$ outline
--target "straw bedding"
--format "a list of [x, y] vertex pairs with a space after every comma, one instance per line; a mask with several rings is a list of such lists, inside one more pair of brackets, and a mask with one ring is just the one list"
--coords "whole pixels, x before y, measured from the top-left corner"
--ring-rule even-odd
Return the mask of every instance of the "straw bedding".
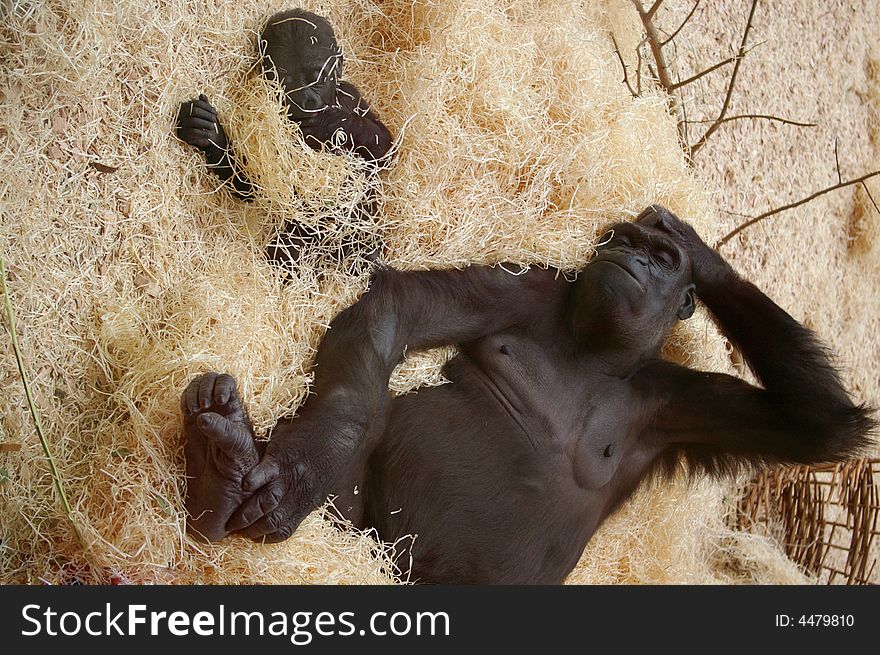
[[[70, 518], [61, 507], [27, 410], [9, 339], [0, 339], [0, 442], [21, 444], [21, 450], [0, 453], [0, 579], [4, 582], [394, 583], [386, 558], [394, 545], [377, 546], [369, 536], [336, 531], [316, 512], [284, 545], [262, 546], [236, 539], [213, 546], [195, 544], [185, 534], [179, 395], [191, 375], [211, 369], [235, 373], [260, 434], [307, 395], [314, 349], [333, 315], [367, 288], [366, 265], [355, 258], [333, 267], [311, 252], [288, 283], [264, 261], [263, 246], [288, 218], [322, 227], [329, 248], [374, 230], [384, 236], [389, 264], [408, 269], [506, 261], [574, 269], [586, 261], [601, 227], [657, 201], [691, 221], [707, 239], [718, 235], [709, 195], [685, 166], [663, 98], [654, 92], [634, 101], [622, 84], [608, 31], [630, 48], [638, 38], [629, 7], [610, 2], [442, 0], [432, 2], [348, 0], [301, 3], [331, 19], [346, 55], [346, 76], [359, 86], [397, 137], [397, 156], [379, 183], [380, 210], [377, 224], [364, 223], [352, 209], [369, 189], [358, 161], [311, 152], [281, 116], [276, 91], [254, 75], [255, 33], [269, 14], [290, 5], [262, 0], [81, 0], [75, 3], [25, 0], [3, 3], [0, 129], [0, 239], [25, 362], [39, 410], [72, 506]], [[725, 528], [725, 488], [711, 482], [681, 483], [649, 485], [601, 528], [569, 581], [575, 582], [789, 582], [806, 580], [770, 541]], [[208, 174], [198, 155], [173, 137], [176, 106], [201, 91], [211, 97], [261, 193], [253, 204], [239, 203]], [[722, 371], [730, 366], [723, 339], [701, 312], [670, 339], [669, 356], [693, 366]], [[443, 382], [438, 371], [451, 350], [407, 358], [391, 381], [396, 393]]]

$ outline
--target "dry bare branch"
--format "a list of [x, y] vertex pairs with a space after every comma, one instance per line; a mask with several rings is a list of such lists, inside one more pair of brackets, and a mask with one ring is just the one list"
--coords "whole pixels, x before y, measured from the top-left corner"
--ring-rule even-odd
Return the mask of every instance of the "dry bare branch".
[[638, 96], [641, 96], [642, 90], [642, 69], [643, 59], [641, 45], [636, 49], [637, 57], [637, 69], [636, 74], [637, 90]]
[[[679, 138], [686, 153], [689, 165], [693, 163], [693, 157], [715, 131], [721, 126], [732, 121], [746, 119], [764, 119], [800, 127], [815, 127], [815, 123], [806, 123], [768, 114], [742, 114], [727, 117], [739, 68], [742, 58], [761, 43], [747, 47], [748, 37], [751, 29], [758, 0], [753, 0], [739, 49], [736, 55], [723, 60], [685, 79], [681, 79], [676, 72], [677, 80], [673, 82], [671, 76], [671, 67], [662, 50], [664, 46], [670, 43], [675, 47], [674, 38], [693, 15], [699, 5], [698, 0], [678, 29], [667, 40], [660, 42], [658, 35], [658, 31], [652, 20], [653, 14], [660, 3], [656, 3], [646, 12], [639, 0], [632, 0], [642, 22], [645, 33], [645, 37], [642, 43], [648, 42], [657, 67], [656, 73], [649, 61], [648, 70], [664, 89], [669, 97], [669, 112], [678, 119], [680, 112], [682, 116], [677, 125]], [[724, 102], [716, 119], [698, 120], [688, 120], [685, 104], [674, 92], [731, 63], [735, 65], [726, 89]], [[637, 90], [633, 89], [628, 78], [628, 72], [622, 56], [615, 41], [615, 49], [624, 71], [624, 81], [634, 97], [641, 96], [641, 49], [636, 49], [639, 56]], [[711, 124], [694, 145], [689, 146], [688, 124], [705, 122]]]
[[678, 131], [681, 138], [681, 142], [682, 146], [690, 141], [688, 129], [689, 129], [690, 122], [688, 119], [687, 106], [685, 102], [681, 104], [682, 119], [678, 125]]
[[880, 214], [880, 208], [877, 204], [872, 195], [865, 182], [862, 180], [861, 184], [864, 190], [874, 207], [876, 211]]
[[697, 8], [699, 7], [701, 0], [696, 0], [696, 2], [691, 10], [676, 30], [665, 41], [661, 43], [661, 47], [665, 46], [674, 40], [675, 38], [693, 16]]
[[720, 68], [736, 61], [738, 57], [730, 57], [718, 63], [684, 80], [676, 82], [672, 87], [672, 89], [677, 89], [683, 87], [696, 81], [704, 76], [709, 74]]
[[759, 0], [752, 0], [750, 11], [744, 31], [741, 43], [730, 79], [728, 83], [725, 99], [717, 119], [704, 133], [697, 142], [688, 148], [687, 154], [690, 161], [694, 156], [706, 142], [707, 140], [720, 126], [728, 111], [740, 65], [746, 50], [747, 39], [751, 29], [754, 15]]
[[651, 19], [662, 4], [663, 0], [656, 0], [652, 6], [645, 13], [648, 19]]
[[[679, 113], [677, 97], [673, 94], [673, 84], [668, 65], [663, 52], [661, 40], [657, 29], [652, 20], [653, 14], [659, 7], [661, 0], [656, 1], [649, 10], [645, 11], [639, 0], [631, 0], [641, 19], [648, 43], [657, 67], [656, 75], [659, 82], [666, 92], [669, 98], [669, 105], [670, 113], [677, 118]], [[684, 135], [682, 123], [678, 122], [679, 139], [683, 139]]]
[[660, 41], [659, 34], [651, 19], [653, 14], [649, 13], [656, 8], [657, 2], [647, 13], [644, 9], [639, 0], [631, 0], [636, 9], [641, 19], [648, 43], [657, 66], [657, 77], [663, 88], [669, 92], [673, 85], [668, 65], [665, 58]]
[[838, 152], [838, 140], [839, 139], [835, 138], [834, 145], [834, 154], [835, 158], [836, 170], [838, 177], [838, 182], [842, 184], [842, 175], [841, 173]]
[[880, 175], [880, 169], [854, 179], [839, 183], [825, 188], [797, 201], [790, 203], [768, 211], [749, 220], [736, 228], [720, 239], [716, 246], [716, 250], [721, 248], [740, 232], [749, 227], [772, 216], [808, 203], [820, 196], [842, 188], [856, 184], [862, 184], [867, 180], [873, 177]]
[[[687, 104], [683, 102], [680, 105], [682, 117], [677, 127], [681, 146], [683, 147], [690, 142], [689, 133], [688, 135], [689, 123], [687, 109]], [[674, 60], [678, 61], [678, 48], [677, 43], [672, 42], [672, 46], [674, 54]], [[681, 81], [680, 71], [676, 69], [676, 83], [680, 83]]]
[[[612, 32], [611, 37], [615, 52], [623, 70], [623, 81], [634, 98], [639, 96], [638, 95], [631, 85], [628, 76], [628, 68], [623, 58], [613, 33]], [[639, 58], [639, 66], [641, 63], [641, 58]], [[640, 85], [640, 79], [639, 81], [639, 87]]]
[[720, 125], [737, 120], [748, 119], [762, 119], [774, 121], [790, 125], [801, 127], [816, 127], [817, 123], [809, 123], [796, 121], [768, 114], [741, 114], [727, 117], [720, 121], [716, 119], [699, 119], [688, 120], [689, 123], [699, 123], [718, 122]]

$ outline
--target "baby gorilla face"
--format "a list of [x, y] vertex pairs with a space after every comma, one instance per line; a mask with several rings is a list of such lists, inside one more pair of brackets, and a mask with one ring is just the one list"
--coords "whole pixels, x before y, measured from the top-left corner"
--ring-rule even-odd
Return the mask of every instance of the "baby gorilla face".
[[297, 9], [276, 14], [270, 18], [259, 39], [259, 51], [264, 74], [269, 79], [279, 81], [284, 88], [289, 117], [293, 120], [302, 121], [322, 111], [327, 107], [336, 104], [337, 83], [342, 73], [343, 58], [332, 28], [324, 18], [303, 10]]

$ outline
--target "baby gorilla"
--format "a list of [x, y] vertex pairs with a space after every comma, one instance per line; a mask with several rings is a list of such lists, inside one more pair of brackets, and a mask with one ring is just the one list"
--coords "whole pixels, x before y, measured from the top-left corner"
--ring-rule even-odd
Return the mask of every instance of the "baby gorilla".
[[[343, 56], [331, 25], [323, 18], [300, 8], [276, 14], [269, 19], [259, 38], [258, 47], [263, 74], [271, 80], [280, 82], [284, 90], [284, 101], [289, 119], [298, 124], [305, 140], [313, 149], [337, 153], [352, 153], [375, 165], [370, 174], [375, 175], [392, 147], [392, 135], [371, 109], [355, 86], [342, 80]], [[229, 140], [209, 99], [203, 93], [198, 99], [182, 103], [176, 120], [176, 133], [180, 139], [202, 151], [209, 167], [220, 179], [231, 184], [233, 194], [245, 201], [252, 201], [255, 192], [252, 183], [235, 164]], [[300, 249], [315, 238], [314, 232], [305, 226], [291, 222], [286, 225], [278, 240], [269, 245], [268, 254], [271, 260], [287, 268], [298, 258]], [[357, 210], [363, 215], [373, 216], [376, 209], [371, 195]], [[348, 254], [345, 249], [336, 255], [338, 259]]]
[[[867, 407], [852, 403], [825, 351], [812, 334], [753, 285], [743, 279], [685, 223], [663, 208], [652, 206], [633, 223], [617, 223], [573, 282], [553, 269], [534, 268], [514, 276], [504, 267], [472, 266], [462, 270], [408, 271], [378, 270], [365, 296], [334, 319], [317, 352], [312, 392], [296, 418], [280, 420], [258, 465], [256, 450], [231, 378], [210, 373], [195, 380], [184, 395], [187, 441], [188, 506], [198, 520], [190, 528], [213, 540], [232, 532], [268, 542], [286, 540], [309, 512], [331, 496], [341, 517], [391, 543], [417, 535], [398, 555], [401, 568], [412, 562], [412, 580], [441, 583], [560, 583], [570, 572], [597, 528], [647, 477], [672, 472], [684, 461], [692, 473], [722, 474], [763, 462], [836, 462], [865, 448], [873, 422]], [[661, 346], [673, 325], [693, 313], [696, 295], [704, 302], [729, 340], [742, 352], [762, 386], [724, 374], [694, 370], [661, 359]], [[451, 383], [391, 399], [387, 381], [405, 353], [454, 344], [461, 350], [442, 371]]]

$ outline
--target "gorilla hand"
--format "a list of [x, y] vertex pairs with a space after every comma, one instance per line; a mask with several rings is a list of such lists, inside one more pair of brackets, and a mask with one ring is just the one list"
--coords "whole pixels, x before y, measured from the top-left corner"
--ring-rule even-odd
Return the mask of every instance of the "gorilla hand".
[[726, 284], [734, 273], [728, 263], [713, 249], [704, 242], [691, 225], [683, 221], [666, 209], [656, 204], [648, 207], [636, 218], [636, 222], [663, 232], [673, 239], [687, 254], [691, 264], [692, 277], [698, 293]]
[[187, 102], [181, 103], [177, 118], [175, 131], [178, 137], [186, 143], [202, 150], [206, 157], [209, 165], [218, 163], [227, 151], [229, 146], [228, 138], [217, 116], [217, 110], [210, 103], [205, 95], [201, 94], [198, 99]]
[[190, 518], [186, 527], [192, 535], [208, 541], [218, 541], [227, 536], [226, 523], [230, 516], [250, 495], [242, 490], [241, 483], [244, 476], [259, 462], [259, 453], [255, 443], [253, 431], [237, 392], [235, 378], [226, 374], [209, 373], [195, 378], [183, 393], [181, 404], [186, 435], [185, 451], [187, 482], [186, 508]]

